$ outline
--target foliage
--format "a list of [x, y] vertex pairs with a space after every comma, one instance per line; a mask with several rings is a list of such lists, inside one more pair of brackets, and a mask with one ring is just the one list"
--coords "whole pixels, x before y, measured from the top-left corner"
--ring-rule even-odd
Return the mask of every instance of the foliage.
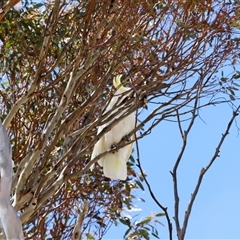
[[[152, 224], [156, 220], [150, 216], [138, 224], [130, 223], [120, 215], [125, 207], [131, 209], [134, 205], [135, 198], [134, 191], [142, 187], [143, 178], [138, 173], [135, 167], [135, 161], [132, 157], [128, 164], [128, 177], [126, 181], [121, 181], [106, 179], [97, 163], [93, 171], [88, 170], [98, 159], [90, 161], [91, 151], [97, 140], [103, 133], [96, 137], [96, 128], [108, 120], [108, 115], [102, 114], [113, 94], [112, 77], [123, 73], [124, 84], [129, 85], [135, 93], [135, 97], [127, 100], [125, 108], [131, 113], [136, 111], [138, 116], [145, 105], [150, 104], [155, 108], [147, 117], [137, 124], [133, 132], [137, 140], [149, 134], [160, 122], [180, 116], [185, 119], [192, 118], [192, 112], [204, 107], [234, 100], [237, 96], [233, 92], [239, 88], [239, 71], [229, 78], [218, 73], [222, 67], [227, 65], [234, 66], [239, 56], [239, 38], [237, 38], [236, 17], [237, 6], [229, 1], [177, 1], [173, 0], [155, 1], [138, 0], [134, 1], [55, 1], [37, 2], [23, 1], [22, 7], [9, 10], [0, 25], [0, 71], [1, 83], [0, 94], [2, 119], [10, 134], [10, 138], [14, 147], [15, 176], [13, 180], [12, 192], [13, 206], [20, 212], [26, 238], [33, 239], [55, 238], [67, 239], [71, 237], [78, 219], [84, 218], [80, 235], [89, 239], [101, 239], [106, 233], [113, 223], [120, 222], [128, 227], [125, 237], [129, 239], [134, 235], [148, 239], [151, 234], [158, 238], [158, 234]], [[80, 211], [85, 201], [88, 205], [85, 215]], [[127, 143], [119, 142], [118, 149]]]

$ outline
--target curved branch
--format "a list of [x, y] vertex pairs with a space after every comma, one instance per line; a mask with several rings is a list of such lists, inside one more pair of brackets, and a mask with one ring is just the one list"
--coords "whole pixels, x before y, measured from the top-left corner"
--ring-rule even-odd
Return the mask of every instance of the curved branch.
[[140, 157], [140, 153], [138, 143], [138, 141], [136, 141], [137, 157], [137, 166], [140, 170], [142, 176], [148, 188], [148, 190], [152, 198], [156, 204], [157, 204], [160, 209], [162, 209], [166, 217], [168, 225], [169, 236], [169, 240], [172, 240], [172, 225], [167, 209], [167, 207], [165, 207], [158, 201], [153, 192], [151, 188], [150, 184], [147, 179], [145, 175], [141, 166]]
[[191, 130], [197, 116], [196, 112], [198, 108], [197, 107], [199, 99], [199, 96], [201, 92], [202, 87], [200, 87], [200, 83], [198, 89], [197, 94], [195, 100], [194, 106], [192, 114], [192, 118], [187, 129], [184, 132], [181, 126], [181, 121], [179, 115], [177, 114], [178, 123], [180, 134], [181, 134], [183, 143], [182, 146], [181, 150], [176, 161], [172, 172], [170, 172], [172, 176], [173, 180], [174, 198], [175, 201], [174, 205], [174, 212], [175, 210], [174, 217], [178, 237], [180, 240], [181, 232], [182, 232], [179, 220], [179, 200], [178, 187], [177, 170], [183, 155], [185, 151], [185, 149], [187, 145], [187, 141], [188, 135], [190, 131]]
[[233, 114], [228, 124], [224, 133], [223, 133], [221, 138], [217, 146], [214, 154], [208, 165], [204, 168], [201, 169], [197, 183], [193, 193], [191, 196], [191, 198], [188, 206], [186, 212], [185, 210], [185, 215], [182, 230], [179, 239], [183, 240], [184, 238], [188, 223], [189, 217], [191, 213], [192, 207], [199, 190], [201, 184], [204, 176], [214, 162], [219, 156], [219, 154], [221, 147], [230, 131], [232, 125], [235, 119], [239, 114], [240, 104], [234, 112], [233, 110]]

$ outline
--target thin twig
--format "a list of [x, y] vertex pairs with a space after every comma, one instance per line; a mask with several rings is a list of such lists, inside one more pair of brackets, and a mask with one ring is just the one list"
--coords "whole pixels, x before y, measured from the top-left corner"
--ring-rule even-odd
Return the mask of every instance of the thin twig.
[[185, 215], [180, 239], [183, 240], [184, 238], [187, 227], [188, 222], [192, 207], [199, 190], [201, 184], [204, 176], [214, 162], [219, 156], [219, 153], [222, 145], [224, 141], [229, 133], [229, 131], [235, 119], [239, 114], [238, 112], [240, 108], [240, 104], [234, 112], [233, 110], [233, 114], [230, 120], [224, 133], [223, 133], [221, 138], [217, 146], [214, 154], [208, 165], [204, 168], [201, 169], [197, 183], [193, 193], [191, 196], [191, 198], [189, 204], [185, 213]]
[[[199, 96], [201, 92], [201, 87], [199, 87], [197, 93], [195, 100], [194, 106], [192, 114], [192, 117], [188, 127], [187, 130], [183, 131], [181, 125], [181, 121], [177, 111], [177, 116], [178, 124], [181, 136], [182, 136], [182, 141], [183, 141], [181, 150], [176, 161], [172, 172], [170, 172], [172, 176], [173, 180], [174, 200], [174, 218], [176, 226], [177, 234], [179, 240], [182, 232], [179, 219], [179, 200], [180, 202], [178, 191], [178, 187], [177, 170], [181, 160], [186, 148], [187, 144], [187, 138], [190, 131], [191, 130], [197, 116], [196, 112], [198, 108], [197, 109], [198, 104]], [[200, 82], [199, 85], [200, 86], [201, 86]]]
[[155, 196], [147, 179], [145, 176], [145, 175], [141, 166], [140, 159], [140, 153], [138, 143], [138, 141], [136, 141], [137, 158], [137, 166], [140, 170], [142, 176], [148, 188], [150, 195], [154, 201], [159, 207], [161, 209], [162, 209], [166, 217], [168, 225], [169, 235], [169, 239], [172, 240], [172, 225], [167, 209], [167, 207], [165, 207], [159, 202]]

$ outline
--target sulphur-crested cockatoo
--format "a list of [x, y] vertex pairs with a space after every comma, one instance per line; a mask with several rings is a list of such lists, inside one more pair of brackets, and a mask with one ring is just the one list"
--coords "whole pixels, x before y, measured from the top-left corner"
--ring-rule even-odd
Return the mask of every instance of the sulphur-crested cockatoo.
[[12, 159], [12, 151], [9, 139], [6, 130], [0, 120], [0, 227], [1, 227], [6, 239], [13, 239], [20, 240], [24, 239], [22, 230], [22, 226], [19, 218], [16, 212], [12, 206], [10, 202], [10, 192], [12, 181], [12, 171], [13, 173], [12, 166], [13, 168]]
[[[134, 136], [127, 136], [134, 128], [136, 118], [135, 113], [131, 113], [115, 125], [114, 125], [110, 131], [103, 135], [95, 145], [93, 150], [91, 159], [95, 158], [98, 155], [114, 147], [126, 136], [129, 141], [133, 140]], [[125, 180], [127, 177], [127, 167], [126, 163], [130, 156], [132, 152], [133, 147], [133, 143], [131, 143], [113, 152], [108, 153], [98, 160], [98, 164], [103, 167], [103, 172], [106, 177], [113, 179], [118, 179]], [[124, 87], [121, 83], [121, 75], [117, 75], [113, 80], [113, 85], [117, 90], [106, 109], [105, 113], [111, 111], [110, 118], [112, 113], [114, 115], [113, 119], [103, 125], [99, 126], [98, 130], [98, 134], [116, 118], [121, 116], [127, 112], [127, 109], [121, 111], [118, 109], [123, 107], [124, 103], [120, 103], [133, 92], [128, 88]], [[127, 90], [129, 93], [124, 94]], [[115, 113], [119, 112], [116, 117]]]

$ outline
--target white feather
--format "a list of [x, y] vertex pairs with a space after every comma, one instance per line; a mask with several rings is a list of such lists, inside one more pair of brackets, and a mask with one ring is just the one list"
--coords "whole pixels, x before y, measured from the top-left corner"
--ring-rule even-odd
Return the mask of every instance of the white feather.
[[[132, 143], [112, 153], [108, 153], [98, 160], [99, 165], [103, 167], [103, 172], [106, 177], [113, 179], [115, 178], [123, 180], [127, 179], [127, 167], [126, 163], [130, 156], [132, 152], [133, 147], [133, 143]], [[111, 149], [113, 144], [116, 144], [120, 142], [122, 138], [129, 134], [134, 128], [135, 124], [135, 113], [131, 113], [131, 114], [124, 118], [119, 122], [109, 131], [99, 139], [99, 141], [95, 144], [92, 155], [92, 159], [109, 149]], [[114, 114], [118, 111], [116, 104], [121, 105], [118, 101], [119, 97], [122, 102], [122, 94], [130, 89], [122, 86], [120, 80], [121, 76], [117, 76], [113, 81], [114, 85], [118, 89], [115, 94], [112, 98], [105, 112], [106, 113], [110, 111]], [[97, 134], [98, 134], [115, 119], [115, 115], [114, 118], [107, 123], [99, 127]], [[117, 117], [121, 116], [125, 112], [118, 112]], [[130, 90], [128, 94], [124, 94], [124, 96], [128, 96], [131, 92]], [[133, 136], [132, 136], [130, 140], [133, 140]]]

